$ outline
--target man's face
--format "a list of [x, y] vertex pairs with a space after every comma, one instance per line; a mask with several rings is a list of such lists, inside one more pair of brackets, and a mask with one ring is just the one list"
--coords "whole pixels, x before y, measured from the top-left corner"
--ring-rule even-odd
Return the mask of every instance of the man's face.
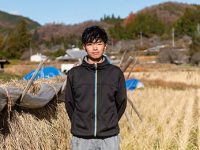
[[102, 41], [99, 40], [91, 43], [88, 43], [83, 46], [83, 48], [87, 53], [91, 59], [95, 60], [99, 60], [102, 56], [105, 50], [107, 45]]

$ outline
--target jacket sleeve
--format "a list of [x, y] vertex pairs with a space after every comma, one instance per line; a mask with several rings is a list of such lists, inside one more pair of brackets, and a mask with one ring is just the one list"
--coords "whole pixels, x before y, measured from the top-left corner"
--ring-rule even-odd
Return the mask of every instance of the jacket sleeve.
[[75, 106], [73, 97], [72, 82], [72, 77], [71, 79], [70, 72], [67, 77], [67, 82], [65, 92], [65, 105], [69, 118], [71, 122], [72, 120], [72, 118], [74, 110], [74, 104]]
[[116, 95], [116, 103], [118, 116], [118, 120], [120, 120], [122, 116], [125, 111], [127, 103], [127, 95], [126, 90], [125, 79], [122, 71], [120, 74], [120, 77], [118, 87], [118, 91]]

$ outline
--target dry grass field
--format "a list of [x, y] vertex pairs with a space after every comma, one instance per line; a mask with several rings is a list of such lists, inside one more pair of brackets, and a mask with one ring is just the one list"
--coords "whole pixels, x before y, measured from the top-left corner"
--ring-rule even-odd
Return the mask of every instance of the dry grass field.
[[[126, 110], [131, 116], [129, 121], [127, 119], [125, 114], [120, 121], [121, 135], [121, 149], [124, 150], [196, 150], [200, 149], [200, 68], [194, 67], [186, 67], [170, 65], [137, 65], [129, 77], [138, 79], [146, 86], [142, 89], [136, 89], [132, 91], [128, 91], [128, 96], [137, 108], [144, 120], [140, 121], [136, 114], [129, 104]], [[10, 132], [5, 135], [0, 134], [0, 149], [16, 150], [27, 149], [48, 150], [55, 149], [59, 150], [70, 149], [69, 143], [71, 138], [70, 131], [70, 125], [63, 102], [55, 105], [52, 104], [42, 109], [30, 111], [22, 110], [13, 110], [14, 117], [10, 121], [8, 127], [10, 128]], [[7, 73], [16, 71], [17, 66], [10, 69], [12, 70], [6, 69]], [[130, 120], [134, 127], [130, 127]], [[127, 76], [128, 72], [124, 74]], [[29, 66], [27, 69], [30, 70]]]
[[132, 121], [134, 125], [134, 128], [131, 128], [125, 116], [124, 115], [120, 122], [121, 130], [121, 146], [122, 150], [192, 150], [196, 150], [200, 149], [200, 68], [190, 69], [178, 68], [172, 71], [168, 69], [163, 71], [164, 68], [160, 68], [163, 70], [155, 70], [148, 72], [135, 72], [130, 75], [133, 77], [139, 79], [145, 84], [145, 88], [141, 89], [137, 89], [133, 91], [128, 91], [128, 96], [133, 102], [136, 106], [143, 118], [142, 122], [139, 120], [135, 113], [131, 108], [129, 103], [127, 110], [131, 116]]

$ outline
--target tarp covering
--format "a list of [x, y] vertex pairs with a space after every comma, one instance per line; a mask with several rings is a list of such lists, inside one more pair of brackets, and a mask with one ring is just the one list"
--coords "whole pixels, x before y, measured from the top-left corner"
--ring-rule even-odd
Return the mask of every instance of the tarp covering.
[[136, 88], [143, 88], [144, 86], [139, 80], [135, 79], [130, 79], [126, 80], [126, 89], [129, 90], [134, 90]]
[[135, 89], [137, 84], [138, 84], [139, 80], [135, 79], [130, 79], [126, 80], [126, 87], [128, 90], [132, 90]]
[[[42, 68], [38, 73], [35, 78], [34, 80], [38, 80], [40, 78], [50, 78], [56, 76], [63, 75], [63, 73], [58, 69], [54, 67], [50, 66], [48, 67]], [[30, 80], [33, 75], [35, 71], [36, 70], [32, 70], [32, 71], [23, 77], [23, 80]]]
[[[50, 85], [46, 84], [42, 84], [40, 89], [37, 94], [26, 93], [22, 101], [18, 105], [26, 108], [30, 108], [34, 109], [35, 108], [39, 108], [43, 107], [51, 101], [62, 89], [62, 83], [59, 83]], [[6, 87], [6, 89], [0, 87], [0, 112], [2, 111], [7, 104], [8, 102], [8, 96], [6, 93], [10, 94], [9, 95], [9, 98], [11, 102], [12, 107], [13, 106], [15, 105], [17, 100], [19, 99], [22, 94], [23, 90], [16, 87]]]

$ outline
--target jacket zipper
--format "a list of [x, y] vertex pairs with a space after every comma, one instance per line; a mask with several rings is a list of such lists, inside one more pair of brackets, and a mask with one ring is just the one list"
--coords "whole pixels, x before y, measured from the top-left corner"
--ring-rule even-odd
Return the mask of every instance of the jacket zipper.
[[94, 105], [94, 112], [95, 116], [94, 125], [94, 135], [96, 138], [97, 128], [97, 63], [93, 64], [95, 65], [95, 92]]

